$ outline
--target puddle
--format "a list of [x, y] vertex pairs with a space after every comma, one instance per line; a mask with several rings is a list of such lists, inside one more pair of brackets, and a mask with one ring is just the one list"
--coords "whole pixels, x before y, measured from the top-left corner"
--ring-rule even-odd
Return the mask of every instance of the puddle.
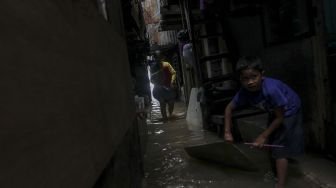
[[[266, 168], [256, 172], [249, 172], [224, 166], [206, 161], [193, 158], [187, 154], [184, 148], [188, 146], [223, 141], [216, 133], [197, 128], [190, 129], [184, 119], [179, 119], [165, 123], [160, 122], [161, 115], [158, 107], [158, 103], [154, 101], [152, 110], [148, 124], [148, 138], [147, 151], [144, 163], [145, 167], [145, 188], [208, 188], [217, 188], [221, 187], [230, 188], [246, 187], [253, 188], [268, 188], [273, 186], [274, 182], [264, 181], [264, 174], [270, 169]], [[176, 109], [177, 113], [184, 113], [184, 104], [177, 104]], [[300, 186], [294, 186], [292, 187], [300, 188]]]

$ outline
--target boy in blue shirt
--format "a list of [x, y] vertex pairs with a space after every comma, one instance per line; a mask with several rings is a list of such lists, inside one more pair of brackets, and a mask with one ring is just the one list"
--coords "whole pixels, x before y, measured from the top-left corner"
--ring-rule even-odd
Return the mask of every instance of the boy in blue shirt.
[[231, 132], [232, 122], [232, 111], [243, 106], [253, 106], [261, 108], [269, 112], [271, 117], [268, 127], [255, 139], [253, 146], [262, 148], [266, 142], [270, 144], [285, 146], [283, 148], [271, 148], [272, 158], [274, 158], [277, 177], [278, 180], [276, 184], [276, 188], [283, 188], [284, 186], [287, 172], [288, 158], [297, 156], [303, 153], [304, 147], [301, 110], [301, 101], [298, 95], [288, 86], [281, 81], [263, 76], [264, 71], [260, 59], [254, 56], [247, 57], [242, 57], [237, 63], [236, 71], [239, 73], [239, 77], [242, 87], [227, 106], [225, 110], [225, 121], [224, 138], [226, 141], [233, 142], [233, 137]]

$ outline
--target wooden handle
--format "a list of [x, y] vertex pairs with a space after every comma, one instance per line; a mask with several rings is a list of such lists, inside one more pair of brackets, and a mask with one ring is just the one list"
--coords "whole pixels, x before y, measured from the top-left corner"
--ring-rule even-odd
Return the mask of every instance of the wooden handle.
[[[282, 148], [285, 146], [281, 145], [276, 145], [268, 144], [264, 144], [263, 147], [269, 147], [278, 148]], [[244, 144], [248, 145], [252, 145], [255, 143], [244, 143]]]

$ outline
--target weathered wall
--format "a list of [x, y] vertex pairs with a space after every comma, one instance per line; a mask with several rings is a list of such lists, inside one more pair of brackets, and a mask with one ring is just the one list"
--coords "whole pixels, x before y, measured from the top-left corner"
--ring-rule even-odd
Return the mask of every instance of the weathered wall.
[[229, 19], [230, 28], [232, 29], [232, 33], [235, 40], [234, 41], [237, 45], [237, 49], [241, 56], [242, 55], [259, 55], [264, 46], [262, 36], [262, 27], [259, 16], [254, 16], [256, 17], [247, 17], [233, 18]]
[[[336, 141], [336, 136], [335, 138], [336, 130], [336, 98], [334, 97], [332, 97], [331, 100], [331, 109], [330, 107], [331, 113], [331, 119], [326, 131], [327, 135], [327, 139], [326, 143], [328, 148], [332, 154], [336, 157], [336, 147], [335, 149]], [[335, 84], [336, 82], [336, 76], [334, 73], [336, 70], [336, 56], [334, 55], [330, 55], [328, 59], [328, 63], [329, 79], [329, 83], [334, 84], [332, 88], [331, 86], [331, 96], [335, 96], [336, 96], [336, 90], [334, 82]]]
[[50, 188], [71, 187], [92, 187], [120, 143], [126, 132], [134, 121], [133, 97], [131, 93], [131, 84], [125, 42], [117, 32], [122, 30], [106, 22], [98, 14], [96, 8], [90, 0], [64, 1], [48, 0], [44, 1], [34, 0], [27, 1], [13, 0], [5, 0], [0, 2], [0, 51], [1, 55], [0, 74], [0, 86], [2, 90], [0, 100], [0, 152], [0, 187], [20, 187], [31, 188], [46, 187]]
[[128, 131], [119, 147], [117, 149], [114, 156], [104, 170], [102, 174], [96, 183], [94, 188], [122, 188], [126, 187], [131, 188], [136, 188], [141, 187], [143, 170], [143, 159], [141, 155], [142, 151], [141, 152], [142, 147], [141, 147], [139, 142], [141, 135], [139, 135], [139, 130], [142, 126], [143, 121], [139, 119], [139, 121], [135, 122], [132, 128]]
[[311, 40], [307, 39], [276, 46], [262, 50], [262, 57], [265, 64], [266, 75], [282, 80], [295, 90], [301, 98], [302, 102], [302, 109], [304, 116], [304, 124], [306, 136], [307, 147], [313, 148], [317, 148], [320, 143], [319, 133], [314, 130], [318, 125], [320, 123], [316, 115], [314, 106], [315, 106], [317, 96], [316, 92], [317, 88], [315, 84], [314, 65]]
[[319, 147], [321, 140], [319, 132], [315, 132], [314, 128], [319, 127], [320, 119], [315, 113], [316, 99], [317, 95], [316, 90], [317, 90], [314, 72], [314, 62], [312, 42], [310, 38], [283, 43], [269, 46], [264, 43], [261, 19], [258, 15], [255, 17], [249, 17], [235, 18], [230, 20], [230, 25], [233, 31], [234, 37], [235, 38], [240, 55], [257, 55], [261, 57], [265, 67], [265, 75], [282, 80], [294, 89], [301, 97], [303, 104], [303, 110], [305, 122], [306, 137], [308, 145], [308, 147]]

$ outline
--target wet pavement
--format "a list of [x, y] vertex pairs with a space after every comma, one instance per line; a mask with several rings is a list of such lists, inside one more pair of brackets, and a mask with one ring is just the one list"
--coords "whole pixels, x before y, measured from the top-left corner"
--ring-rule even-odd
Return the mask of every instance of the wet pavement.
[[[230, 167], [217, 163], [204, 160], [200, 160], [192, 157], [187, 154], [184, 148], [186, 147], [224, 141], [216, 135], [216, 133], [203, 130], [199, 125], [188, 125], [183, 115], [185, 111], [185, 105], [182, 103], [177, 103], [175, 108], [174, 113], [180, 116], [180, 118], [176, 118], [165, 123], [160, 120], [161, 116], [159, 112], [159, 107], [157, 102], [153, 100], [153, 105], [152, 110], [149, 116], [148, 125], [148, 140], [145, 159], [144, 158], [145, 172], [144, 188], [156, 188], [160, 187], [167, 188], [217, 188], [221, 187], [232, 188], [269, 188], [274, 187], [274, 180], [265, 176], [270, 169], [265, 151], [257, 151], [246, 146], [238, 146], [245, 152], [254, 159], [252, 161], [259, 165], [259, 171], [248, 171]], [[286, 187], [300, 188], [317, 187], [306, 182], [297, 164], [292, 164], [289, 171], [290, 176]]]

